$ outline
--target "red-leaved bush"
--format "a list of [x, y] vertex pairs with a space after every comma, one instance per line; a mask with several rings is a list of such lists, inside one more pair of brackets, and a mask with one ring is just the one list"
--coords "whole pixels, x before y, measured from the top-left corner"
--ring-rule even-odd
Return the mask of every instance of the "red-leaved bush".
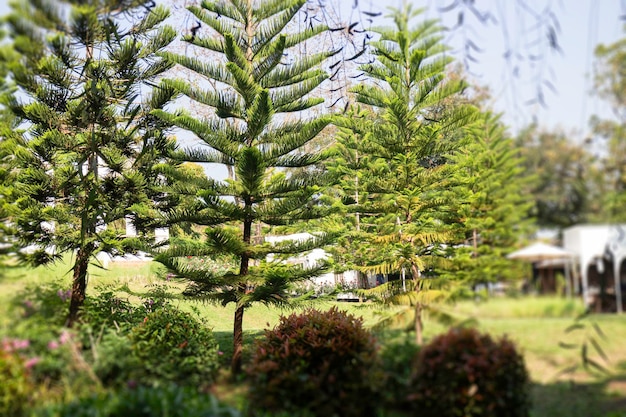
[[480, 333], [474, 329], [452, 329], [447, 333], [437, 337], [421, 350], [418, 356], [410, 386], [411, 395], [410, 399], [413, 406], [420, 416], [450, 417], [454, 416], [471, 417], [475, 416], [488, 417], [525, 417], [529, 415], [530, 404], [529, 395], [529, 379], [523, 358], [517, 351], [513, 343], [505, 338], [494, 340], [489, 335]]
[[305, 410], [316, 416], [374, 416], [379, 399], [376, 394], [380, 387], [381, 375], [375, 339], [362, 325], [362, 321], [334, 307], [325, 312], [312, 309], [300, 314], [281, 317], [280, 322], [274, 329], [265, 331], [265, 337], [257, 342], [248, 373], [251, 379], [250, 398], [251, 413], [284, 412], [300, 415]]

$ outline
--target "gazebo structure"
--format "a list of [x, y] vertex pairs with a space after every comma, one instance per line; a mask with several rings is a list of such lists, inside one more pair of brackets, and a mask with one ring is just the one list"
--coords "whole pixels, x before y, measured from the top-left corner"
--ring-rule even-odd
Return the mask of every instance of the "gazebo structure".
[[571, 267], [574, 255], [573, 253], [560, 247], [541, 242], [537, 242], [506, 255], [508, 259], [515, 259], [530, 262], [537, 270], [549, 270], [547, 275], [542, 274], [540, 280], [540, 286], [542, 291], [555, 292], [557, 288], [554, 270], [563, 268], [565, 276], [565, 289], [569, 297], [572, 293]]

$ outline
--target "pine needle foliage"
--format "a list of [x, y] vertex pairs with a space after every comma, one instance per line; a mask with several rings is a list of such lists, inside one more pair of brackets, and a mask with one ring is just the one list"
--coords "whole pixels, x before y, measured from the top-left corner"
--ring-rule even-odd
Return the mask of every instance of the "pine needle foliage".
[[523, 160], [512, 138], [508, 137], [499, 117], [490, 113], [484, 113], [479, 120], [467, 129], [469, 143], [453, 156], [456, 169], [454, 174], [456, 185], [451, 191], [458, 204], [459, 221], [464, 227], [464, 245], [460, 245], [455, 254], [455, 267], [453, 273], [456, 279], [463, 281], [469, 285], [507, 281], [519, 276], [519, 271], [511, 261], [507, 260], [505, 255], [512, 250], [520, 238], [530, 233], [532, 220], [530, 212], [534, 204], [523, 191], [529, 184], [528, 179], [523, 178], [524, 167]]
[[19, 56], [8, 63], [11, 77], [19, 89], [4, 102], [19, 122], [19, 128], [4, 132], [14, 151], [12, 162], [14, 179], [11, 196], [11, 217], [17, 229], [16, 240], [21, 247], [29, 246], [33, 250], [19, 252], [24, 261], [35, 266], [54, 262], [67, 252], [74, 254], [72, 293], [68, 324], [72, 325], [78, 318], [85, 296], [89, 262], [100, 251], [119, 255], [136, 249], [139, 240], [125, 235], [124, 219], [131, 218], [139, 226], [145, 213], [153, 208], [153, 198], [158, 196], [159, 177], [155, 166], [169, 144], [162, 132], [163, 123], [151, 114], [152, 110], [162, 107], [173, 93], [166, 86], [148, 95], [146, 85], [154, 85], [156, 78], [173, 65], [153, 54], [169, 45], [176, 35], [173, 29], [160, 24], [170, 15], [166, 9], [141, 0], [122, 1], [110, 0], [94, 2], [34, 0], [12, 3], [13, 10], [7, 18], [13, 51]]
[[229, 1], [204, 1], [201, 5], [188, 8], [200, 25], [198, 32], [184, 38], [191, 48], [214, 57], [209, 61], [173, 53], [163, 53], [162, 56], [175, 62], [192, 75], [189, 79], [168, 79], [166, 85], [207, 110], [201, 117], [186, 110], [160, 111], [153, 113], [165, 121], [194, 134], [199, 140], [199, 146], [182, 147], [174, 154], [178, 161], [224, 164], [230, 174], [227, 180], [211, 180], [196, 189], [195, 206], [167, 212], [167, 223], [190, 222], [207, 227], [204, 241], [199, 244], [207, 256], [231, 256], [238, 260], [239, 268], [223, 274], [181, 268], [180, 256], [185, 254], [186, 242], [171, 242], [170, 248], [158, 255], [157, 259], [191, 282], [187, 294], [209, 301], [224, 304], [235, 302], [233, 373], [241, 370], [242, 322], [245, 308], [255, 301], [279, 306], [288, 303], [290, 284], [320, 274], [322, 265], [306, 269], [265, 261], [269, 254], [279, 254], [283, 258], [310, 250], [324, 243], [326, 238], [322, 235], [273, 246], [263, 241], [263, 227], [288, 225], [322, 217], [326, 211], [318, 202], [319, 189], [327, 179], [319, 165], [329, 156], [327, 151], [305, 149], [331, 121], [329, 116], [309, 116], [324, 99], [314, 97], [312, 93], [328, 76], [319, 66], [334, 52], [323, 52], [300, 57], [297, 47], [311, 41], [327, 29], [323, 25], [297, 31], [294, 25], [307, 0], [272, 1], [234, 0]]
[[[341, 122], [343, 127], [354, 132], [365, 140], [369, 156], [367, 167], [366, 199], [360, 201], [355, 210], [361, 213], [368, 213], [368, 220], [361, 218], [361, 231], [368, 233], [372, 255], [362, 269], [375, 273], [401, 272], [416, 282], [405, 290], [419, 294], [425, 272], [436, 268], [443, 260], [442, 245], [453, 240], [454, 231], [449, 223], [454, 221], [454, 210], [443, 191], [450, 186], [451, 168], [449, 157], [460, 145], [462, 135], [460, 129], [473, 121], [476, 113], [472, 106], [447, 104], [464, 91], [464, 81], [446, 77], [450, 58], [442, 41], [442, 29], [436, 21], [427, 20], [412, 26], [411, 22], [421, 13], [405, 3], [404, 9], [394, 9], [390, 15], [395, 25], [390, 28], [373, 28], [380, 38], [372, 44], [376, 61], [359, 67], [371, 78], [353, 89], [358, 102], [373, 108], [379, 122], [373, 123], [366, 118], [346, 118]], [[416, 337], [421, 344], [421, 312], [424, 298], [420, 296], [408, 297], [414, 301]]]

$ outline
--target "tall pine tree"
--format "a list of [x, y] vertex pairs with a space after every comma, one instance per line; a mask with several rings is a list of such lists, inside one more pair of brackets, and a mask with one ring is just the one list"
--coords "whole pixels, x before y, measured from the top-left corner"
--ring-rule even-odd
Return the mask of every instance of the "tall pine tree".
[[121, 255], [135, 246], [134, 238], [125, 236], [125, 218], [138, 218], [137, 212], [148, 212], [158, 179], [154, 165], [168, 144], [162, 132], [163, 123], [149, 113], [165, 104], [172, 93], [166, 89], [155, 89], [152, 95], [146, 93], [146, 87], [172, 65], [153, 54], [168, 45], [176, 35], [172, 28], [159, 26], [170, 13], [163, 7], [151, 7], [152, 3], [143, 0], [68, 2], [35, 0], [15, 3], [8, 19], [14, 49], [21, 57], [10, 64], [11, 75], [20, 90], [6, 103], [20, 122], [21, 130], [13, 132], [9, 138], [14, 147], [15, 179], [13, 184], [12, 219], [18, 230], [17, 239], [22, 246], [32, 245], [32, 251], [21, 251], [26, 262], [37, 265], [53, 262], [66, 253], [74, 254], [71, 300], [68, 321], [70, 327], [77, 319], [86, 294], [88, 267], [91, 259], [100, 251]]
[[[442, 192], [448, 185], [450, 172], [446, 163], [448, 154], [458, 146], [456, 135], [459, 129], [473, 119], [474, 110], [467, 106], [446, 106], [446, 100], [461, 93], [466, 85], [460, 80], [446, 80], [447, 67], [451, 60], [442, 41], [441, 27], [436, 21], [428, 20], [410, 28], [410, 23], [419, 13], [406, 3], [403, 9], [393, 11], [391, 16], [396, 26], [392, 28], [374, 28], [381, 38], [372, 43], [377, 61], [360, 67], [373, 81], [362, 83], [353, 89], [359, 102], [372, 106], [380, 112], [383, 122], [375, 126], [367, 146], [372, 157], [367, 187], [370, 197], [360, 212], [378, 213], [372, 231], [375, 235], [373, 241], [378, 246], [376, 262], [370, 269], [381, 273], [396, 272], [406, 273], [410, 280], [387, 295], [408, 300], [414, 306], [416, 339], [418, 343], [422, 342], [421, 312], [427, 295], [423, 290], [433, 281], [423, 279], [424, 271], [434, 266], [437, 261], [437, 245], [446, 242], [451, 236], [445, 225], [449, 208]], [[381, 288], [375, 292], [382, 295]]]
[[[177, 209], [166, 214], [168, 223], [188, 222], [206, 226], [206, 239], [174, 242], [156, 258], [191, 282], [187, 294], [223, 304], [235, 303], [232, 368], [233, 373], [240, 372], [243, 341], [242, 327], [245, 308], [253, 303], [283, 304], [287, 302], [290, 283], [307, 278], [319, 272], [319, 268], [305, 269], [264, 262], [269, 254], [297, 254], [321, 244], [321, 238], [288, 242], [278, 246], [265, 244], [259, 231], [266, 225], [283, 225], [318, 217], [324, 213], [317, 203], [317, 192], [326, 178], [317, 165], [328, 156], [322, 151], [308, 151], [304, 148], [330, 123], [330, 117], [297, 114], [323, 103], [323, 98], [312, 98], [310, 93], [326, 79], [328, 75], [319, 67], [333, 52], [303, 56], [298, 54], [298, 47], [325, 31], [323, 26], [298, 30], [295, 25], [289, 28], [303, 10], [307, 0], [272, 1], [232, 0], [203, 2], [201, 7], [191, 6], [189, 10], [197, 20], [196, 32], [186, 37], [185, 41], [214, 58], [204, 61], [194, 57], [172, 54], [163, 55], [190, 71], [189, 79], [170, 79], [167, 84], [188, 98], [212, 110], [212, 115], [201, 118], [185, 111], [157, 113], [163, 120], [194, 133], [201, 145], [181, 149], [176, 156], [181, 161], [224, 164], [232, 176], [227, 180], [210, 179], [198, 180], [185, 186], [197, 196], [195, 206]], [[217, 257], [226, 255], [237, 260], [237, 269], [221, 272], [194, 268], [185, 258], [192, 255]]]
[[452, 161], [455, 165], [454, 176], [457, 185], [450, 191], [455, 202], [460, 223], [464, 226], [464, 245], [459, 246], [455, 252], [457, 267], [452, 273], [456, 279], [467, 285], [472, 285], [510, 280], [519, 276], [511, 261], [507, 260], [505, 255], [512, 250], [521, 237], [530, 235], [532, 223], [530, 212], [535, 202], [524, 193], [530, 178], [523, 176], [523, 161], [513, 140], [506, 135], [505, 128], [496, 116], [490, 113], [484, 113], [478, 121], [468, 128], [469, 143], [452, 157]]

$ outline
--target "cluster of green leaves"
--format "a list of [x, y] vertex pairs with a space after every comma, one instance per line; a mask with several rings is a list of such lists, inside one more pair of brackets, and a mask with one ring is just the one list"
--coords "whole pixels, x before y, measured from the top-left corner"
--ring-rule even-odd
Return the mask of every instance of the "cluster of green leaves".
[[414, 365], [414, 372], [410, 384], [410, 395], [408, 399], [412, 407], [422, 415], [429, 416], [455, 415], [472, 416], [511, 416], [528, 417], [530, 409], [530, 382], [523, 358], [512, 342], [507, 339], [495, 340], [486, 334], [480, 334], [477, 330], [468, 328], [452, 329], [447, 333], [437, 337], [421, 349]]
[[[319, 66], [334, 53], [328, 52], [300, 56], [292, 52], [327, 29], [322, 25], [295, 32], [287, 29], [306, 4], [306, 0], [290, 0], [281, 2], [256, 2], [250, 1], [206, 2], [188, 9], [197, 21], [209, 30], [183, 37], [190, 47], [201, 53], [207, 52], [217, 58], [207, 63], [190, 56], [167, 52], [158, 54], [189, 71], [190, 77], [164, 80], [165, 84], [190, 101], [206, 109], [205, 114], [195, 114], [175, 105], [172, 111], [157, 111], [153, 113], [166, 122], [193, 133], [199, 140], [197, 146], [179, 149], [171, 156], [179, 162], [218, 163], [227, 167], [229, 179], [186, 178], [186, 182], [174, 184], [171, 192], [191, 196], [190, 204], [174, 208], [165, 214], [167, 224], [191, 223], [207, 227], [203, 239], [173, 240], [168, 248], [155, 258], [191, 283], [187, 294], [223, 304], [235, 303], [233, 372], [241, 369], [242, 323], [245, 308], [251, 303], [284, 304], [288, 302], [290, 284], [318, 274], [324, 265], [314, 266], [310, 269], [275, 265], [264, 261], [269, 254], [292, 255], [317, 247], [326, 241], [323, 236], [274, 246], [265, 244], [261, 231], [263, 227], [296, 223], [324, 216], [325, 210], [318, 204], [316, 195], [327, 179], [319, 164], [330, 155], [326, 151], [305, 149], [331, 121], [331, 117], [297, 113], [315, 108], [325, 100], [310, 95], [328, 76]], [[195, 267], [185, 260], [185, 256], [221, 256], [233, 257], [238, 265], [237, 270], [218, 271]], [[285, 65], [284, 56], [293, 57], [293, 63]]]
[[194, 386], [210, 386], [216, 379], [218, 367], [218, 347], [211, 330], [190, 314], [171, 308], [164, 308], [147, 315], [141, 324], [133, 328], [129, 336], [131, 345], [131, 354], [140, 366], [141, 372], [136, 377], [131, 370], [130, 377], [138, 383], [158, 385], [165, 381]]
[[195, 388], [167, 385], [162, 387], [140, 387], [133, 389], [127, 389], [104, 395], [94, 395], [66, 404], [59, 404], [37, 410], [33, 415], [37, 417], [85, 417], [92, 416], [123, 417], [132, 416], [143, 417], [238, 417], [242, 414], [237, 410], [220, 403], [213, 395], [198, 392]]
[[298, 412], [306, 409], [314, 415], [369, 416], [374, 414], [379, 402], [376, 394], [382, 387], [382, 377], [375, 339], [369, 331], [363, 328], [361, 320], [334, 307], [325, 312], [312, 309], [299, 314], [281, 317], [280, 323], [273, 329], [265, 331], [265, 337], [257, 341], [251, 363], [247, 369], [251, 385], [249, 399], [253, 412]]
[[525, 173], [523, 165], [525, 161], [520, 154], [520, 150], [506, 133], [506, 129], [497, 116], [490, 113], [486, 113], [465, 130], [468, 143], [451, 157], [455, 167], [453, 175], [454, 186], [449, 194], [456, 203], [456, 209], [459, 225], [463, 227], [459, 234], [463, 244], [455, 249], [454, 266], [451, 273], [456, 281], [468, 286], [484, 283], [502, 282], [519, 278], [522, 274], [505, 255], [515, 247], [521, 237], [530, 235], [533, 226], [530, 214], [534, 203], [524, 194], [531, 180]]
[[[158, 197], [159, 172], [156, 167], [163, 153], [170, 145], [163, 131], [164, 123], [150, 114], [155, 109], [163, 107], [173, 93], [170, 88], [156, 88], [148, 95], [142, 91], [174, 64], [154, 56], [177, 36], [173, 28], [161, 25], [170, 13], [164, 6], [148, 8], [149, 2], [112, 0], [98, 3], [41, 1], [16, 2], [7, 19], [15, 53], [6, 65], [19, 93], [6, 97], [3, 104], [11, 111], [19, 128], [14, 130], [5, 125], [3, 140], [12, 151], [11, 170], [14, 179], [7, 216], [16, 228], [15, 242], [18, 249], [31, 245], [31, 250], [18, 252], [25, 262], [38, 265], [56, 261], [63, 253], [77, 251], [74, 266], [73, 288], [68, 323], [74, 323], [85, 298], [88, 263], [99, 250], [119, 255], [134, 250], [142, 243], [126, 235], [124, 220], [131, 217], [139, 227]], [[129, 16], [135, 17], [129, 26], [126, 20]]]
[[[118, 389], [131, 385], [161, 386], [176, 382], [179, 386], [209, 387], [215, 380], [219, 364], [218, 347], [212, 332], [203, 321], [191, 314], [180, 311], [161, 298], [144, 298], [140, 304], [133, 304], [111, 289], [103, 289], [101, 297], [87, 297], [81, 321], [71, 330], [65, 329], [63, 311], [69, 302], [69, 296], [63, 287], [53, 282], [45, 285], [29, 286], [15, 296], [12, 323], [3, 335], [9, 340], [24, 341], [18, 354], [25, 362], [30, 362], [26, 380], [31, 386], [30, 398], [37, 404], [41, 401], [59, 401], [69, 395], [80, 396], [93, 392], [93, 388]], [[16, 375], [15, 384], [20, 381]]]
[[591, 126], [595, 135], [604, 142], [606, 151], [597, 157], [596, 170], [601, 174], [596, 186], [601, 190], [597, 198], [601, 201], [599, 221], [626, 222], [624, 211], [626, 205], [626, 133], [624, 119], [626, 112], [626, 103], [623, 98], [626, 90], [625, 63], [626, 55], [626, 39], [623, 38], [610, 45], [598, 45], [595, 52], [598, 64], [595, 76], [595, 86], [600, 96], [608, 102], [613, 111], [613, 117], [599, 116], [592, 117]]
[[29, 399], [32, 392], [32, 383], [29, 379], [28, 374], [28, 370], [25, 365], [25, 361], [19, 350], [12, 345], [12, 341], [8, 339], [3, 339], [0, 348], [0, 377], [3, 382], [0, 386], [0, 415], [21, 417], [29, 405]]

